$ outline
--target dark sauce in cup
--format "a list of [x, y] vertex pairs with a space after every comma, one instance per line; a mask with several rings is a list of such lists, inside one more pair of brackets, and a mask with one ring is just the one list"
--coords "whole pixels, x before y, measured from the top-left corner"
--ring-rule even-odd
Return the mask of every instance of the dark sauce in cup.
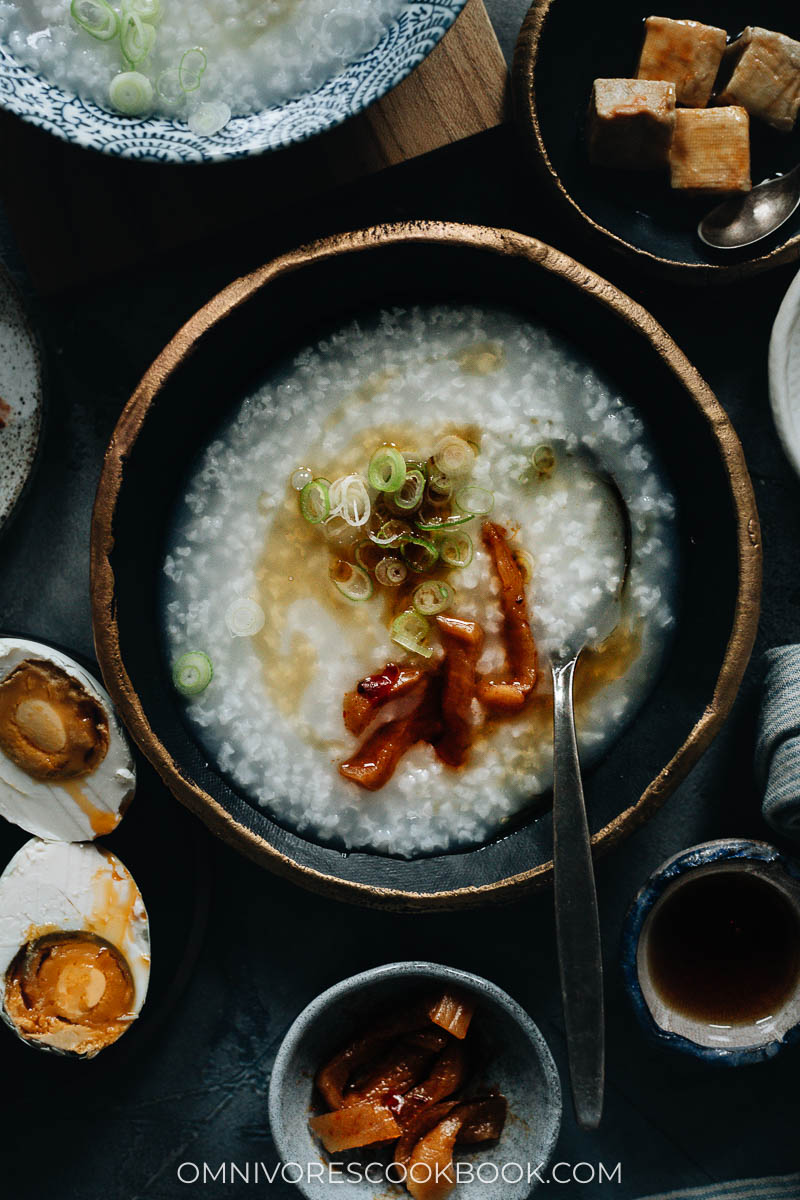
[[694, 1020], [723, 1025], [755, 1023], [779, 1011], [800, 985], [800, 923], [795, 910], [777, 887], [751, 873], [737, 870], [704, 874], [669, 891], [653, 914], [648, 940], [648, 965], [654, 989], [669, 1007]]

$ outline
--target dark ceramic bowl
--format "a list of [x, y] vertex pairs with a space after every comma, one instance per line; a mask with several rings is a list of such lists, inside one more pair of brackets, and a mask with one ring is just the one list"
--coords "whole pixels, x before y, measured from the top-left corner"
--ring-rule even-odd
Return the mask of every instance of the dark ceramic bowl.
[[[409, 962], [379, 966], [340, 982], [321, 994], [297, 1017], [282, 1042], [272, 1072], [269, 1094], [269, 1120], [275, 1144], [283, 1164], [324, 1164], [329, 1160], [307, 1126], [312, 1106], [314, 1072], [370, 1019], [417, 993], [449, 985], [470, 993], [476, 999], [475, 1029], [487, 1061], [477, 1090], [497, 1087], [508, 1100], [508, 1117], [500, 1140], [457, 1158], [471, 1165], [482, 1200], [524, 1200], [533, 1189], [537, 1178], [529, 1179], [529, 1171], [546, 1168], [558, 1137], [562, 1113], [561, 1092], [556, 1066], [542, 1034], [524, 1010], [495, 984], [463, 971], [431, 963]], [[392, 1157], [371, 1146], [364, 1155], [337, 1155], [334, 1159], [377, 1164], [369, 1173], [381, 1182], [371, 1183], [367, 1178], [348, 1183], [347, 1195], [355, 1200], [382, 1200], [396, 1192], [379, 1171]], [[306, 1200], [327, 1200], [339, 1194], [342, 1175], [337, 1178], [309, 1178], [308, 1172], [298, 1184]], [[465, 1195], [473, 1189], [465, 1183]]]
[[638, 305], [573, 260], [532, 239], [508, 231], [440, 224], [388, 226], [335, 237], [287, 255], [225, 289], [188, 323], [151, 367], [121, 416], [106, 457], [92, 525], [94, 634], [106, 685], [131, 733], [174, 793], [220, 835], [269, 868], [310, 888], [356, 902], [405, 909], [448, 908], [517, 897], [524, 890], [549, 883], [552, 871], [552, 827], [547, 804], [540, 802], [502, 836], [474, 849], [407, 860], [371, 853], [344, 853], [288, 831], [234, 789], [207, 759], [185, 723], [161, 650], [157, 596], [168, 526], [185, 472], [231, 407], [253, 390], [273, 362], [312, 340], [327, 322], [389, 303], [457, 301], [511, 305], [570, 336], [636, 405], [660, 453], [679, 503], [677, 529], [684, 583], [672, 653], [648, 700], [585, 781], [589, 817], [597, 848], [606, 850], [650, 816], [694, 764], [727, 717], [749, 656], [757, 622], [761, 564], [759, 524], [741, 447], [720, 405], [663, 329]]
[[[576, 0], [536, 0], [529, 11], [517, 44], [514, 65], [515, 107], [519, 124], [530, 147], [539, 174], [558, 201], [564, 214], [584, 232], [653, 271], [697, 283], [729, 281], [783, 264], [800, 257], [800, 211], [769, 238], [740, 252], [713, 251], [696, 236], [697, 221], [719, 201], [712, 199], [687, 200], [670, 191], [668, 179], [657, 174], [603, 170], [589, 164], [585, 136], [585, 118], [594, 78], [634, 77], [643, 33], [642, 20], [653, 13], [680, 19], [689, 18], [726, 29], [731, 37], [753, 23], [800, 39], [800, 10], [782, 0], [764, 0], [756, 7], [744, 0], [697, 0], [689, 5], [670, 2], [651, 6], [638, 0], [618, 0], [612, 5], [586, 4]], [[790, 134], [779, 133], [755, 119], [751, 122], [752, 176], [754, 184], [795, 166], [800, 160], [800, 125]]]
[[646, 1032], [658, 1042], [708, 1062], [739, 1066], [770, 1059], [788, 1044], [800, 1041], [800, 984], [776, 1012], [755, 1022], [732, 1024], [710, 1024], [673, 1007], [664, 1000], [654, 984], [648, 960], [648, 942], [653, 919], [663, 899], [690, 880], [731, 872], [759, 879], [773, 887], [794, 912], [800, 928], [800, 867], [767, 843], [738, 839], [722, 839], [694, 846], [668, 859], [648, 880], [633, 900], [623, 929], [622, 962], [625, 984], [637, 1015]]

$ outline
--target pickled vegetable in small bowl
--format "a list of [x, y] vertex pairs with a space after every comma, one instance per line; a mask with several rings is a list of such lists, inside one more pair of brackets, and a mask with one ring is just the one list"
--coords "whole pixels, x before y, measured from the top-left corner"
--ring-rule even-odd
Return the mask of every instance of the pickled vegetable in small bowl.
[[[345, 1177], [352, 1200], [375, 1200], [397, 1190], [389, 1185], [400, 1183], [397, 1153], [403, 1148], [397, 1139], [378, 1129], [380, 1140], [357, 1149], [325, 1150], [320, 1134], [325, 1131], [324, 1116], [352, 1113], [363, 1122], [364, 1113], [355, 1113], [355, 1104], [332, 1111], [314, 1082], [336, 1083], [337, 1069], [326, 1070], [336, 1055], [386, 1015], [424, 1005], [425, 999], [440, 995], [458, 995], [472, 1018], [461, 1028], [430, 1018], [430, 1032], [445, 1031], [451, 1047], [473, 1044], [470, 1065], [441, 1107], [454, 1104], [437, 1127], [445, 1140], [447, 1118], [454, 1125], [453, 1187], [449, 1195], [470, 1194], [466, 1176], [480, 1168], [481, 1200], [524, 1200], [536, 1182], [529, 1174], [550, 1159], [561, 1121], [561, 1093], [556, 1067], [542, 1034], [521, 1007], [491, 982], [457, 969], [421, 961], [383, 965], [346, 979], [321, 994], [297, 1018], [284, 1038], [273, 1069], [269, 1094], [269, 1120], [280, 1161], [301, 1167], [297, 1185], [307, 1200], [328, 1200]], [[461, 1119], [465, 1128], [478, 1120], [477, 1103], [487, 1106], [480, 1116], [490, 1121], [489, 1101], [506, 1099], [506, 1115], [484, 1141], [469, 1137], [459, 1143], [455, 1126]], [[395, 1093], [385, 1095], [386, 1125], [402, 1117]], [[426, 1077], [436, 1074], [436, 1048], [432, 1048], [434, 1068]], [[415, 1030], [414, 1037], [424, 1038], [426, 1030]], [[379, 1097], [375, 1117], [382, 1115]]]

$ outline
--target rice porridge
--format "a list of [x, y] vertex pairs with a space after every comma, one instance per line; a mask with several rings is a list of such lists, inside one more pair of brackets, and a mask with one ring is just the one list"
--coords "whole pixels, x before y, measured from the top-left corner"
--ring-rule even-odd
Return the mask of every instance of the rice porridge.
[[[576, 718], [584, 764], [601, 753], [642, 701], [659, 667], [673, 620], [676, 554], [673, 501], [639, 418], [572, 346], [520, 315], [495, 309], [437, 307], [387, 311], [372, 321], [349, 323], [275, 372], [240, 408], [196, 462], [175, 515], [164, 564], [162, 604], [166, 654], [186, 703], [186, 718], [209, 758], [237, 788], [286, 827], [328, 844], [408, 856], [482, 842], [552, 784], [552, 696], [548, 659], [583, 630], [595, 644], [581, 656], [576, 676]], [[630, 569], [618, 604], [624, 557], [620, 509], [604, 472], [612, 474], [631, 516]], [[597, 628], [597, 611], [615, 614], [607, 628]]]
[[133, 116], [156, 113], [187, 118], [197, 133], [216, 133], [230, 116], [256, 112], [314, 89], [372, 48], [403, 8], [402, 0], [127, 0], [110, 4], [103, 0], [0, 0], [0, 35], [16, 58], [68, 91]]

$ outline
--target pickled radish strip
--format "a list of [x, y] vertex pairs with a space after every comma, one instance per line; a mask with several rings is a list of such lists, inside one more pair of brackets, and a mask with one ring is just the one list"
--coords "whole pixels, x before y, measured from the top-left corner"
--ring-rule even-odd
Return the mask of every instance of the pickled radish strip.
[[311, 1118], [309, 1124], [313, 1132], [318, 1136], [329, 1153], [336, 1153], [341, 1151], [392, 1140], [400, 1136], [401, 1128], [392, 1114], [384, 1104], [376, 1100], [369, 1100]]
[[433, 1005], [430, 1010], [429, 1015], [432, 1022], [461, 1041], [465, 1038], [475, 1010], [475, 1002], [463, 994], [454, 991], [444, 993]]

